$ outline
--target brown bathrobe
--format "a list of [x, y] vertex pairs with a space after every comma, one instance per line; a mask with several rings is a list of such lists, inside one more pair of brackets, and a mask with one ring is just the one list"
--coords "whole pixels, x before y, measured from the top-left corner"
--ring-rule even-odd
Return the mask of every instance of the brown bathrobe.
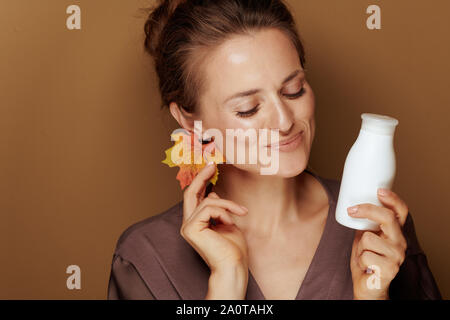
[[[134, 224], [124, 231], [118, 241], [113, 257], [107, 295], [108, 299], [173, 299], [180, 300], [204, 299], [207, 293], [210, 270], [201, 257], [180, 235], [183, 201], [163, 212]], [[339, 193], [340, 181], [324, 178], [310, 171], [306, 170], [318, 180], [326, 190], [329, 198], [329, 211], [324, 231], [314, 256], [295, 299], [353, 299], [353, 291], [350, 264], [351, 249], [355, 230], [343, 226], [336, 222], [335, 217], [336, 202]], [[401, 266], [399, 272], [390, 285], [389, 292], [391, 299], [442, 299], [440, 292], [428, 265], [426, 256], [418, 242], [411, 214], [409, 213], [402, 231], [408, 242], [405, 260]], [[246, 300], [264, 300], [265, 298], [250, 270], [249, 273]], [[207, 189], [208, 194], [211, 189], [211, 184]]]

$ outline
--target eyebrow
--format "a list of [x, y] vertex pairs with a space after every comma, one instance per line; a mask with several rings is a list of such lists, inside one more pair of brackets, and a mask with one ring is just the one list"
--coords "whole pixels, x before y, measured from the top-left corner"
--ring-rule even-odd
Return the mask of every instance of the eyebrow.
[[[240, 98], [250, 96], [257, 93], [261, 91], [261, 89], [253, 89], [246, 91], [235, 94], [227, 98], [224, 102], [225, 103], [226, 103], [231, 100], [238, 98]], [[305, 74], [305, 69], [298, 69], [293, 72], [283, 80], [282, 85], [286, 84], [288, 82], [293, 79], [299, 74]]]

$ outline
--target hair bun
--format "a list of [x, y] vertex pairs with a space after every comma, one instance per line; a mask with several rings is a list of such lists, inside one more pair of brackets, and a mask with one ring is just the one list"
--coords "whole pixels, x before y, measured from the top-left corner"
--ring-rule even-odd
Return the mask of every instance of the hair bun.
[[144, 27], [146, 36], [145, 43], [145, 48], [152, 56], [156, 56], [158, 50], [160, 37], [163, 30], [172, 15], [180, 4], [184, 3], [188, 0], [158, 0], [156, 5], [151, 8], [146, 22]]

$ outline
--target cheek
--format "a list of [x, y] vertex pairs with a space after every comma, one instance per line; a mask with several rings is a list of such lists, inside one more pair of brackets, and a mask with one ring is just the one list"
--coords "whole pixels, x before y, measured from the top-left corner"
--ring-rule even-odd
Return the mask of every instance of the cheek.
[[[245, 154], [246, 159], [249, 159], [251, 150], [258, 147], [260, 137], [259, 136], [259, 129], [264, 128], [265, 124], [255, 120], [237, 118], [231, 114], [223, 114], [218, 124], [216, 122], [216, 127], [222, 134], [223, 139], [222, 143], [218, 143], [217, 147], [222, 154], [226, 155], [227, 151], [227, 142], [233, 146], [230, 152], [234, 153], [234, 164], [239, 167], [237, 155], [240, 154]], [[227, 129], [233, 130], [236, 134], [238, 132], [234, 130], [241, 129], [244, 134], [249, 133], [253, 138], [246, 137], [245, 139], [237, 139], [237, 137], [230, 136], [230, 138], [227, 138]], [[247, 130], [252, 129], [252, 134]]]
[[223, 114], [219, 117], [217, 123], [217, 128], [226, 134], [226, 129], [241, 129], [245, 131], [249, 129], [254, 129], [258, 130], [260, 128], [264, 128], [264, 123], [254, 117], [249, 117], [248, 119], [244, 118], [240, 118], [231, 113]]

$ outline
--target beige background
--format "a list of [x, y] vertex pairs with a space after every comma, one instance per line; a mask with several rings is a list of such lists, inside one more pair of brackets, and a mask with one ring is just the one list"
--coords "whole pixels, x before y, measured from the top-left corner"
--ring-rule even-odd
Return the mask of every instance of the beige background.
[[[148, 1], [99, 0], [93, 1], [39, 0], [0, 0], [0, 216], [0, 299], [105, 299], [113, 249], [120, 233], [132, 223], [161, 212], [180, 200], [182, 195], [175, 177], [177, 171], [162, 164], [165, 149], [171, 146], [169, 135], [176, 125], [167, 112], [160, 112], [157, 84], [151, 61], [142, 48], [144, 18], [137, 8], [146, 6]], [[370, 112], [390, 115], [400, 119], [395, 141], [398, 164], [398, 173], [394, 189], [408, 204], [415, 221], [418, 236], [444, 297], [450, 297], [450, 243], [448, 197], [450, 189], [449, 119], [450, 94], [448, 77], [450, 73], [450, 45], [448, 41], [450, 2], [446, 0], [422, 1], [291, 0], [307, 52], [309, 79], [317, 98], [317, 131], [310, 164], [323, 177], [340, 178], [347, 153], [359, 131], [361, 113]], [[382, 29], [370, 31], [365, 27], [366, 9], [371, 4], [379, 4], [382, 10]], [[69, 31], [66, 27], [66, 7], [78, 3], [82, 10], [82, 30]], [[78, 264], [82, 271], [82, 289], [71, 291], [66, 288], [66, 266]]]

